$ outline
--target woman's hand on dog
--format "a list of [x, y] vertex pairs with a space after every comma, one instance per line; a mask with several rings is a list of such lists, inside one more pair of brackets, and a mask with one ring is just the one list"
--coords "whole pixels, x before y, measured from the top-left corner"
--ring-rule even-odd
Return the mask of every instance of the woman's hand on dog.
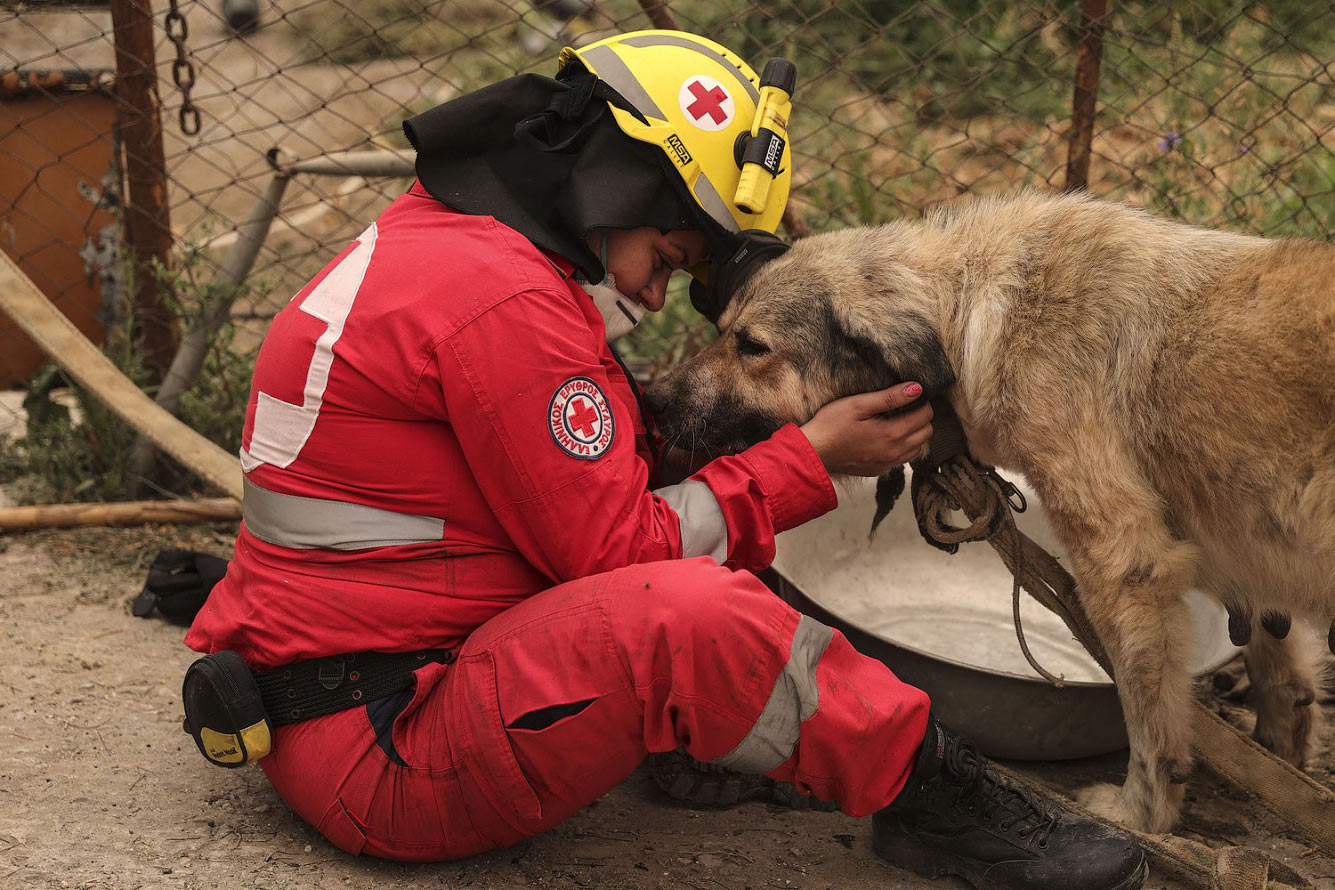
[[829, 473], [860, 476], [877, 476], [918, 456], [931, 436], [933, 411], [927, 403], [908, 412], [887, 417], [882, 415], [910, 404], [923, 393], [918, 383], [905, 383], [880, 391], [857, 394], [833, 401], [823, 407], [801, 427]]

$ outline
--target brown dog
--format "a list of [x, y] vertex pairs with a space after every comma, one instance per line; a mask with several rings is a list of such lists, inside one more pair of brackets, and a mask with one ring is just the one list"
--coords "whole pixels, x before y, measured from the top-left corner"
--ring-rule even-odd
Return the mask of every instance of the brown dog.
[[1316, 653], [1304, 628], [1286, 637], [1290, 613], [1326, 629], [1335, 615], [1335, 248], [1323, 243], [1271, 240], [1192, 227], [1085, 197], [1030, 192], [1006, 199], [984, 199], [918, 221], [834, 232], [804, 239], [753, 275], [721, 317], [719, 340], [655, 385], [650, 400], [666, 407], [658, 419], [671, 440], [700, 449], [733, 450], [764, 437], [786, 421], [802, 422], [833, 398], [916, 379], [930, 392], [947, 390], [976, 460], [1022, 473], [1038, 494], [1069, 554], [1084, 605], [1112, 658], [1133, 749], [1126, 784], [1088, 789], [1083, 799], [1097, 811], [1142, 829], [1166, 832], [1174, 822], [1191, 762], [1189, 657], [1191, 632], [1181, 594], [1192, 586], [1215, 596], [1250, 626], [1255, 615], [1269, 632], [1255, 633], [1245, 651], [1257, 702], [1256, 738], [1291, 762], [1302, 763], [1315, 740]]

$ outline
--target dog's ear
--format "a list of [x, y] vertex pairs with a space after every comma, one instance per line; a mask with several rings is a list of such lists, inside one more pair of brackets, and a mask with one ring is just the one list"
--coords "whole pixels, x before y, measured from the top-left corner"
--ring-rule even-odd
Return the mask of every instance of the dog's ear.
[[837, 369], [845, 384], [855, 387], [854, 392], [888, 388], [899, 383], [915, 381], [924, 386], [923, 401], [946, 391], [956, 380], [955, 372], [934, 329], [924, 320], [910, 316], [905, 318], [871, 324], [854, 317], [836, 319], [836, 325], [846, 343], [846, 350], [835, 350], [847, 356], [847, 366]]

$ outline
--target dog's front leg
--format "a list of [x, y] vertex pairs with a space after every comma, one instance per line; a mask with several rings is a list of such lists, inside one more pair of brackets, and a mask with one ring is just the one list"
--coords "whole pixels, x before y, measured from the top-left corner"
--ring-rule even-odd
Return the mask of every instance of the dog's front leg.
[[[1174, 824], [1183, 796], [1183, 785], [1191, 770], [1190, 706], [1192, 680], [1187, 665], [1193, 642], [1189, 612], [1181, 595], [1196, 577], [1196, 549], [1172, 536], [1164, 524], [1149, 508], [1154, 505], [1149, 497], [1135, 497], [1133, 488], [1111, 499], [1106, 484], [1102, 492], [1083, 493], [1063, 487], [1043, 502], [1070, 554], [1081, 601], [1111, 660], [1131, 746], [1126, 783], [1119, 789], [1109, 785], [1093, 786], [1079, 795], [1081, 802], [1097, 813], [1143, 831], [1165, 832]], [[1100, 494], [1117, 507], [1103, 511], [1088, 510]]]
[[1143, 831], [1168, 832], [1176, 820], [1192, 765], [1190, 728], [1191, 678], [1185, 661], [1191, 647], [1191, 623], [1179, 589], [1117, 590], [1081, 596], [1112, 661], [1130, 744], [1127, 776], [1123, 786], [1095, 785], [1081, 792], [1078, 799], [1095, 813]]

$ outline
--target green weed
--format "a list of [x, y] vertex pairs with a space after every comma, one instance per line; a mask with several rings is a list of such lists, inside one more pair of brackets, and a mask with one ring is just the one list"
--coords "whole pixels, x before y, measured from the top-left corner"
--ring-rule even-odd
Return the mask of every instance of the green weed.
[[[55, 503], [75, 501], [102, 501], [122, 499], [126, 488], [126, 474], [135, 432], [114, 413], [54, 365], [46, 365], [33, 376], [23, 404], [27, 419], [24, 436], [12, 441], [0, 441], [0, 478], [11, 484], [11, 494], [21, 503]], [[141, 385], [148, 380], [137, 351], [123, 340], [108, 344], [103, 350], [122, 372]]]

